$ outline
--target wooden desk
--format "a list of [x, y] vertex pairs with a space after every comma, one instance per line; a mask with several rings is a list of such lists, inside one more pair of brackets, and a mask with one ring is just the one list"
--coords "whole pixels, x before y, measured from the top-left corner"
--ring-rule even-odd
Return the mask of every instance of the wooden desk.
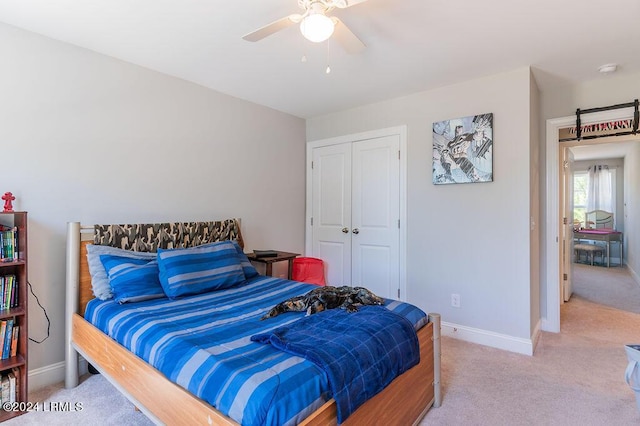
[[277, 251], [277, 256], [267, 257], [256, 257], [254, 253], [246, 253], [249, 260], [260, 263], [264, 263], [266, 266], [266, 270], [265, 274], [272, 277], [272, 265], [277, 262], [284, 261], [288, 261], [288, 279], [291, 280], [292, 279], [293, 259], [294, 259], [301, 254]]
[[574, 231], [574, 239], [581, 240], [606, 241], [606, 247], [607, 267], [610, 267], [610, 243], [613, 241], [618, 242], [620, 249], [620, 266], [623, 266], [623, 234], [620, 232], [608, 229], [585, 229]]

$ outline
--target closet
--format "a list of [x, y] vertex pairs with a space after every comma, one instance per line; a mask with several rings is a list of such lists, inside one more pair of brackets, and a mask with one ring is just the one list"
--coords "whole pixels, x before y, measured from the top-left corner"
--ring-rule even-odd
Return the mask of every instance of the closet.
[[310, 193], [307, 197], [308, 209], [311, 213], [309, 230], [311, 234], [307, 246], [311, 251], [308, 255], [320, 258], [325, 262], [325, 275], [328, 285], [338, 286], [342, 285], [363, 286], [383, 297], [399, 298], [400, 280], [400, 135], [394, 134], [385, 136], [311, 147]]

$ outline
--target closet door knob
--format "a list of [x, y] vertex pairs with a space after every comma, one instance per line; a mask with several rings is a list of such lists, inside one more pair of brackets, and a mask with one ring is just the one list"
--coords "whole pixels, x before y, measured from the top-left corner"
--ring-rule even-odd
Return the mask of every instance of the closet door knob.
[[350, 230], [346, 227], [344, 227], [343, 229], [342, 227], [342, 232], [344, 233], [348, 233], [349, 231]]
[[358, 228], [354, 228], [352, 232], [355, 234], [359, 234], [359, 230]]

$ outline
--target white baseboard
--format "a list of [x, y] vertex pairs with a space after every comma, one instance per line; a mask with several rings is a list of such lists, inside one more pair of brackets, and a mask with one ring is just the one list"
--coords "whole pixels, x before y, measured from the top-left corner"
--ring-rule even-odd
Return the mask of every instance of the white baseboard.
[[640, 285], [640, 277], [633, 268], [632, 268], [627, 264], [626, 263], [627, 268], [631, 275], [638, 285]]
[[534, 328], [531, 339], [532, 341], [532, 354], [534, 353], [540, 338], [542, 324], [542, 320], [539, 320], [535, 327]]
[[[509, 351], [527, 355], [533, 355], [534, 343], [531, 339], [520, 338], [493, 332], [446, 322], [442, 321], [441, 328], [442, 335], [473, 343], [479, 344]], [[540, 322], [536, 327], [534, 334], [534, 339], [537, 344]]]
[[551, 322], [546, 318], [542, 318], [541, 321], [541, 330], [549, 332], [558, 333], [560, 332], [559, 325], [554, 323], [552, 326]]
[[[64, 361], [35, 369], [29, 370], [28, 375], [28, 382], [29, 390], [32, 391], [38, 390], [47, 386], [59, 383], [65, 381], [65, 362]], [[79, 374], [82, 375], [87, 373], [88, 369], [86, 360], [80, 356], [79, 359]]]

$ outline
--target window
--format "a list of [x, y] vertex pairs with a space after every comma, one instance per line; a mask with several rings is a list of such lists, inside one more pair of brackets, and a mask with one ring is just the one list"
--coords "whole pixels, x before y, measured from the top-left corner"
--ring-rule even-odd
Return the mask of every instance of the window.
[[585, 214], [587, 210], [587, 200], [588, 178], [588, 173], [585, 171], [574, 172], [573, 193], [573, 209], [574, 225], [580, 227], [584, 227]]
[[615, 221], [616, 215], [616, 170], [613, 166], [610, 170], [607, 166], [602, 176], [598, 176], [599, 180], [590, 183], [590, 178], [589, 171], [574, 171], [573, 190], [574, 225], [580, 227], [589, 227], [585, 223], [585, 212], [595, 210], [604, 210], [613, 213]]

